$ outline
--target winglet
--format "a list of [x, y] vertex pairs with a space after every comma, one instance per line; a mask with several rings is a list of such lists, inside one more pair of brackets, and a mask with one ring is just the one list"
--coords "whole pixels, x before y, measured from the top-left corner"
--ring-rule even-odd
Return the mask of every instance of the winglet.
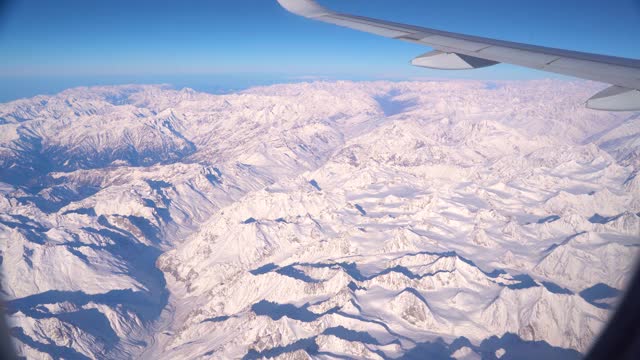
[[313, 18], [333, 13], [333, 12], [319, 5], [313, 0], [277, 0], [280, 5], [290, 12], [304, 17]]

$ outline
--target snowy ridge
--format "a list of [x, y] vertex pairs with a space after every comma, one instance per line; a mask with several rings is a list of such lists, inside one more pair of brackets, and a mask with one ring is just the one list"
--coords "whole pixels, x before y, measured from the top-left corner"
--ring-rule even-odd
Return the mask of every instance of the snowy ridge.
[[609, 316], [611, 307], [629, 279], [640, 242], [640, 181], [638, 177], [638, 116], [587, 111], [579, 102], [595, 85], [554, 81], [486, 83], [462, 82], [323, 82], [255, 88], [236, 94], [217, 96], [159, 86], [136, 86], [81, 88], [0, 105], [0, 248], [2, 259], [2, 290], [7, 299], [13, 336], [22, 355], [31, 358], [67, 357], [76, 358], [400, 358], [430, 351], [443, 357], [479, 358], [481, 354], [511, 354], [528, 349], [548, 358], [578, 358], [588, 347]]

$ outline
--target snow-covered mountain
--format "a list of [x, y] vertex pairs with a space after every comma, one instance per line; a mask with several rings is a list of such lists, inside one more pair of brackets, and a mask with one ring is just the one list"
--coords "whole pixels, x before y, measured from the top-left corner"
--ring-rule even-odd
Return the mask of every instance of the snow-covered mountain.
[[493, 358], [576, 358], [587, 351], [629, 279], [640, 242], [640, 113], [600, 113], [584, 109], [580, 101], [598, 88], [594, 83], [550, 81], [490, 83], [462, 81], [418, 82], [321, 82], [270, 86], [228, 95], [213, 95], [159, 86], [126, 86], [71, 89], [54, 96], [41, 96], [0, 105], [0, 243], [3, 293], [6, 299], [11, 331], [20, 354], [29, 358], [216, 358], [364, 358]]

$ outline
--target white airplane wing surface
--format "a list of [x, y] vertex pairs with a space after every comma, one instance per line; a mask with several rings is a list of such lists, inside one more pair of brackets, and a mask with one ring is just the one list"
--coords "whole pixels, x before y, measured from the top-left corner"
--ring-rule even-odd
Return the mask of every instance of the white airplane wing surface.
[[587, 101], [587, 107], [598, 110], [621, 111], [633, 111], [640, 110], [640, 60], [593, 54], [538, 46], [460, 34], [346, 14], [335, 12], [321, 6], [312, 0], [276, 0], [288, 11], [301, 16], [386, 37], [429, 46], [435, 50], [412, 59], [412, 64], [416, 66], [448, 70], [474, 69], [502, 63], [506, 63], [611, 84], [612, 86], [597, 94]]

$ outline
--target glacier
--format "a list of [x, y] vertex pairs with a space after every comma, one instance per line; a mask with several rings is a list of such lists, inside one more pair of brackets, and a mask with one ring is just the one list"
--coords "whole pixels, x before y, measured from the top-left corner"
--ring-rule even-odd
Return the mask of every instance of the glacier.
[[640, 241], [640, 114], [595, 112], [584, 108], [581, 100], [600, 88], [596, 83], [554, 80], [502, 81], [315, 82], [257, 87], [231, 94], [215, 95], [161, 85], [133, 85], [72, 88], [61, 93], [0, 104], [0, 248], [1, 288], [13, 340], [19, 355], [32, 359], [212, 358], [276, 359], [418, 359], [428, 355], [437, 359], [581, 358], [607, 321], [632, 275]]

